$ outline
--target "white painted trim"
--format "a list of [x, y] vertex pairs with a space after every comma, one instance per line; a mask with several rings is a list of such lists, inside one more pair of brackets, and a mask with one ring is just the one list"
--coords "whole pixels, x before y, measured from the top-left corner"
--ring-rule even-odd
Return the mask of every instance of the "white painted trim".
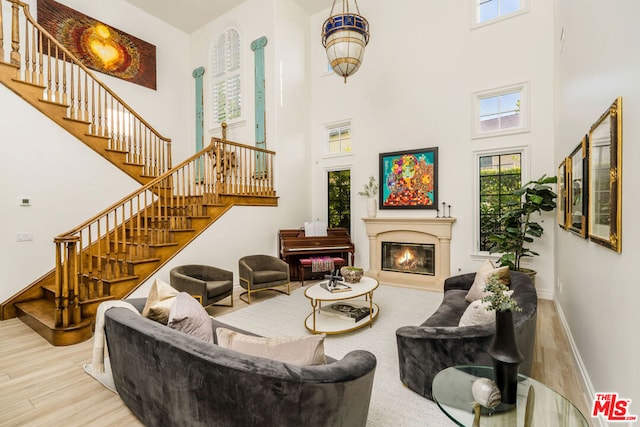
[[[558, 300], [554, 298], [553, 301], [562, 327], [568, 339], [574, 359], [577, 365], [585, 388], [592, 397], [584, 396], [588, 408], [590, 408], [592, 404], [591, 398], [595, 395], [595, 390], [589, 376], [586, 368], [583, 362], [576, 344], [574, 340], [569, 326], [564, 315], [562, 308]], [[588, 419], [597, 427], [606, 427], [606, 426], [601, 417], [595, 418], [591, 417], [591, 414], [582, 414]]]

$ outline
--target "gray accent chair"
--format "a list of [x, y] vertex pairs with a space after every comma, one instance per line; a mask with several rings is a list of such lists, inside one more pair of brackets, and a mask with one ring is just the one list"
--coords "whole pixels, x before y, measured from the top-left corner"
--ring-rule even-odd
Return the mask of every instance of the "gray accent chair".
[[[432, 400], [432, 381], [436, 374], [448, 367], [460, 365], [492, 365], [492, 360], [487, 351], [495, 334], [495, 324], [487, 325], [458, 327], [459, 320], [469, 304], [465, 298], [475, 278], [475, 273], [469, 273], [445, 279], [443, 300], [438, 309], [424, 322], [418, 326], [407, 326], [397, 329], [396, 333], [401, 381], [410, 389], [423, 396]], [[519, 365], [519, 373], [530, 376], [533, 357], [536, 328], [537, 308], [537, 293], [532, 281], [525, 273], [510, 271], [511, 280], [510, 289], [514, 290], [513, 297], [518, 303], [522, 310], [513, 313], [514, 326], [518, 347], [525, 360]]]
[[[268, 255], [250, 255], [243, 257], [239, 260], [239, 270], [240, 286], [247, 291], [240, 294], [239, 298], [250, 305], [251, 299], [251, 294], [257, 292], [267, 290], [273, 290], [290, 295], [290, 276], [289, 265], [281, 259]], [[286, 292], [281, 289], [276, 289], [280, 287], [286, 287]]]
[[227, 306], [233, 306], [233, 273], [216, 267], [204, 265], [184, 265], [173, 268], [170, 272], [170, 285], [179, 291], [188, 293], [199, 300], [204, 307], [209, 306], [230, 296], [230, 302]]
[[[374, 354], [363, 350], [351, 351], [338, 361], [327, 356], [327, 365], [299, 366], [241, 353], [211, 344], [141, 316], [125, 308], [116, 307], [105, 311], [105, 333], [115, 388], [125, 404], [144, 425], [172, 427], [239, 426], [281, 426], [285, 427], [318, 426], [364, 427], [367, 420], [375, 370], [377, 362]], [[143, 298], [127, 300], [141, 312], [145, 302]], [[212, 318], [212, 328], [216, 339], [215, 328], [222, 327], [237, 330]]]

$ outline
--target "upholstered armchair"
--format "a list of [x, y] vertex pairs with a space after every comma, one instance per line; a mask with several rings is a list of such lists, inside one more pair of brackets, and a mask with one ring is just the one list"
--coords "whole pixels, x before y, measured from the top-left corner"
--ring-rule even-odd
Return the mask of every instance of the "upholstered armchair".
[[[290, 278], [289, 265], [280, 259], [269, 255], [250, 255], [244, 257], [239, 260], [239, 269], [240, 285], [247, 291], [240, 294], [239, 298], [250, 305], [251, 294], [257, 292], [265, 290], [273, 290], [290, 295]], [[286, 292], [281, 289], [275, 289], [279, 287], [286, 287]]]
[[184, 265], [173, 268], [170, 272], [170, 285], [179, 291], [186, 292], [198, 299], [203, 306], [209, 306], [225, 298], [230, 297], [230, 302], [229, 306], [233, 306], [233, 273], [216, 267], [204, 265]]

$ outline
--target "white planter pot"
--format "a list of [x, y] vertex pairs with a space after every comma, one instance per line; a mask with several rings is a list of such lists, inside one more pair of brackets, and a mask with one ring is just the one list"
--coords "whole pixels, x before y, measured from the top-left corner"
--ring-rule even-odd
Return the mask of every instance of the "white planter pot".
[[367, 201], [367, 216], [371, 218], [376, 217], [377, 210], [377, 206], [376, 199], [374, 198], [368, 198]]

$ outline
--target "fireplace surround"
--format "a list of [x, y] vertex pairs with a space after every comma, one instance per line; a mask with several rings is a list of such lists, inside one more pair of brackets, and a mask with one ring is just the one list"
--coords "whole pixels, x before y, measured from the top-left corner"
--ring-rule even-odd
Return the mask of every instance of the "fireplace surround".
[[[450, 243], [452, 236], [452, 226], [456, 219], [452, 218], [363, 218], [365, 223], [369, 242], [369, 269], [365, 274], [376, 279], [381, 283], [429, 290], [442, 291], [444, 280], [450, 276]], [[420, 245], [433, 245], [433, 274], [407, 274], [402, 271], [391, 271], [382, 267], [382, 242], [399, 242]]]

